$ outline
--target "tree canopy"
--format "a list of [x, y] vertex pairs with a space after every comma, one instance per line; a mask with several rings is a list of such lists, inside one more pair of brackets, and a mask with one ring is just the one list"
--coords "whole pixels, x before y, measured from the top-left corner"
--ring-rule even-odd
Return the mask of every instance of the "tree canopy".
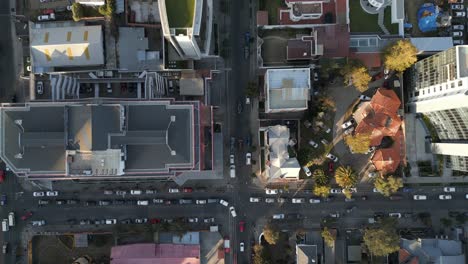
[[375, 188], [381, 193], [385, 196], [389, 196], [394, 193], [398, 191], [399, 188], [403, 187], [403, 182], [401, 178], [398, 178], [394, 176], [388, 176], [386, 177], [378, 177], [374, 183]]
[[83, 7], [80, 3], [75, 2], [75, 3], [72, 4], [72, 8], [71, 9], [72, 13], [72, 17], [74, 21], [78, 21], [82, 18], [84, 14]]
[[259, 90], [255, 82], [249, 82], [246, 91], [246, 96], [251, 97], [258, 97], [259, 93]]
[[271, 257], [266, 249], [261, 245], [258, 244], [253, 247], [254, 256], [253, 257], [253, 263], [256, 264], [270, 264], [271, 262]]
[[323, 197], [324, 198], [329, 196], [330, 192], [330, 186], [326, 186], [316, 185], [313, 188], [313, 194], [317, 196]]
[[347, 136], [344, 138], [346, 143], [352, 151], [352, 152], [357, 153], [364, 154], [368, 152], [370, 146], [371, 138], [371, 134], [366, 133], [364, 134], [359, 133], [353, 136]]
[[357, 180], [358, 180], [357, 176], [351, 167], [347, 166], [346, 167], [342, 166], [341, 166], [336, 170], [335, 175], [335, 179], [338, 185], [344, 189], [348, 189], [353, 187], [357, 184]]
[[280, 237], [280, 232], [277, 227], [277, 226], [270, 224], [266, 224], [263, 230], [264, 237], [267, 243], [268, 243], [271, 245], [275, 245], [278, 241]]
[[382, 221], [379, 226], [369, 228], [365, 230], [363, 239], [365, 244], [369, 250], [372, 255], [379, 256], [385, 256], [391, 253], [398, 251], [400, 247], [399, 246], [400, 237], [397, 233], [395, 226], [396, 226], [396, 221], [393, 219], [386, 219], [386, 221]]
[[330, 247], [333, 247], [335, 243], [336, 237], [336, 235], [331, 233], [328, 229], [327, 227], [324, 227], [321, 233], [321, 237], [322, 236], [324, 240], [326, 245]]
[[317, 185], [321, 185], [321, 186], [329, 184], [329, 179], [328, 175], [326, 175], [322, 169], [317, 169], [313, 172], [312, 176], [315, 184]]
[[383, 52], [383, 58], [384, 64], [387, 69], [392, 70], [399, 72], [402, 72], [413, 65], [417, 60], [417, 56], [418, 50], [410, 41], [406, 40], [399, 40], [386, 47]]
[[341, 73], [344, 77], [344, 81], [346, 85], [354, 85], [358, 91], [362, 92], [368, 90], [368, 85], [372, 78], [369, 74], [367, 69], [361, 61], [353, 59], [349, 59], [347, 64], [341, 69]]

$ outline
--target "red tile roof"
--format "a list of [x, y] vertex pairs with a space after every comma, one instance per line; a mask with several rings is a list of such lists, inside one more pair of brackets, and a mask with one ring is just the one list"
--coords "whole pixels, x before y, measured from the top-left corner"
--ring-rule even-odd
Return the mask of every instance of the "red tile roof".
[[317, 31], [317, 41], [319, 45], [323, 45], [324, 52], [323, 57], [330, 58], [336, 58], [347, 57], [349, 53], [349, 36], [350, 36], [347, 25], [341, 25], [335, 24], [333, 25], [327, 25], [315, 28]]
[[391, 173], [395, 171], [398, 167], [400, 163], [400, 154], [393, 148], [389, 148], [385, 149], [380, 149], [376, 151], [375, 152], [372, 158], [373, 163], [376, 168], [376, 170], [381, 171], [384, 173]]
[[200, 264], [200, 245], [168, 244], [130, 244], [132, 245], [114, 246], [111, 250], [111, 264], [151, 264], [155, 263], [162, 264]]
[[[279, 24], [282, 25], [304, 24], [323, 24], [324, 22], [324, 14], [329, 13], [333, 14], [334, 19], [335, 17], [335, 3], [333, 2], [327, 3], [323, 2], [322, 5], [322, 15], [320, 18], [316, 19], [309, 19], [301, 20], [296, 22], [291, 20], [289, 14], [289, 12], [282, 12], [279, 10], [290, 10], [287, 8], [281, 8], [278, 10]], [[290, 1], [293, 2], [299, 2], [297, 1]], [[306, 2], [304, 1], [298, 1], [301, 2]], [[318, 2], [316, 1], [310, 1], [313, 2]]]
[[366, 67], [371, 68], [378, 68], [382, 66], [381, 55], [381, 53], [362, 53], [350, 52], [349, 57], [352, 58], [358, 59], [362, 61]]
[[396, 113], [401, 103], [400, 99], [398, 97], [394, 91], [389, 89], [382, 89], [382, 88], [377, 90], [376, 94], [372, 97], [372, 99], [370, 103], [371, 107], [373, 108], [375, 112], [383, 112], [392, 115]]
[[406, 249], [402, 248], [400, 248], [399, 251], [399, 256], [398, 254], [399, 259], [399, 263], [402, 264], [406, 262], [409, 258], [411, 255]]
[[257, 11], [257, 26], [269, 25], [268, 24], [268, 11]]

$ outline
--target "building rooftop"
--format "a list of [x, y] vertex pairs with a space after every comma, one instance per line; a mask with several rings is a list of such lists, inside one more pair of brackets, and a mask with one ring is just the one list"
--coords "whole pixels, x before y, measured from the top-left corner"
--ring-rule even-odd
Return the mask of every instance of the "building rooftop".
[[299, 264], [313, 264], [318, 262], [317, 255], [317, 246], [315, 245], [311, 245], [300, 244], [296, 245], [296, 263]]
[[400, 255], [400, 260], [402, 259], [406, 262], [399, 262], [402, 263], [408, 263], [409, 260], [416, 259], [419, 261], [410, 263], [428, 264], [430, 263], [439, 264], [464, 264], [466, 263], [461, 241], [438, 239], [419, 239], [413, 240], [401, 239], [400, 246], [401, 244]]
[[310, 98], [310, 90], [311, 86], [310, 81], [310, 68], [294, 68], [292, 69], [268, 69], [265, 75], [265, 81], [267, 96], [266, 112], [297, 111], [303, 110], [307, 109], [307, 105]]
[[310, 60], [315, 54], [315, 50], [314, 52], [315, 45], [313, 45], [315, 42], [313, 37], [311, 36], [301, 38], [297, 39], [292, 39], [288, 40], [287, 47], [287, 59], [290, 60]]
[[299, 178], [300, 166], [296, 158], [290, 158], [288, 150], [290, 136], [290, 132], [288, 126], [275, 125], [277, 126], [268, 127], [267, 132], [268, 139], [269, 145], [268, 147], [270, 160], [268, 162], [268, 180], [271, 181], [280, 180], [284, 178]]
[[120, 70], [133, 71], [152, 69], [162, 69], [162, 61], [160, 51], [150, 51], [149, 46], [148, 39], [145, 35], [145, 28], [141, 27], [119, 27], [119, 38], [117, 46]]
[[74, 67], [79, 66], [104, 65], [103, 40], [101, 26], [85, 26], [51, 27], [44, 28], [39, 24], [32, 24], [30, 31], [30, 46], [33, 66], [36, 68], [45, 67]]
[[164, 0], [165, 2], [167, 15], [170, 28], [188, 28], [192, 27], [193, 23], [194, 12], [195, 6], [195, 2], [201, 0]]
[[166, 244], [130, 244], [132, 245], [114, 246], [111, 250], [111, 264], [149, 264], [153, 263], [166, 264], [179, 264], [183, 263], [198, 264], [200, 263], [200, 245]]
[[70, 103], [38, 104], [31, 103], [25, 106], [4, 106], [0, 108], [1, 130], [0, 144], [1, 148], [0, 156], [16, 174], [32, 175], [103, 176], [114, 176], [137, 173], [169, 173], [171, 169], [193, 168], [199, 157], [195, 152], [199, 143], [199, 132], [193, 126], [200, 121], [194, 104], [173, 104], [169, 101], [153, 101], [151, 102], [124, 102], [117, 104], [103, 104], [99, 105]]

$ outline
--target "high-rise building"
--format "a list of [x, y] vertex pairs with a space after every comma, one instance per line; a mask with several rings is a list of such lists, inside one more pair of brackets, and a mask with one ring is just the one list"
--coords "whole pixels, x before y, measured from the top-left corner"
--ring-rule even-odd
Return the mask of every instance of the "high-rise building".
[[453, 170], [468, 171], [468, 55], [468, 45], [454, 47], [426, 58], [418, 62], [413, 66], [411, 74], [412, 78], [411, 80], [408, 104], [409, 111], [415, 113], [419, 113], [428, 118], [435, 130], [440, 141], [432, 143], [431, 147], [434, 154], [448, 155]]
[[158, 0], [162, 28], [164, 36], [172, 45], [182, 59], [190, 59], [197, 60], [209, 54], [212, 31], [213, 9], [212, 11], [213, 0]]

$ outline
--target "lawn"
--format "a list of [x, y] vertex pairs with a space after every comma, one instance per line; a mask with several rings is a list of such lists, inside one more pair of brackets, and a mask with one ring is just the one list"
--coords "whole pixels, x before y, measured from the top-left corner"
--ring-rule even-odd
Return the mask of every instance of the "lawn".
[[166, 6], [167, 15], [169, 22], [171, 28], [184, 28], [191, 27], [193, 22], [194, 11], [195, 5], [195, 0], [165, 0]]
[[279, 13], [278, 8], [287, 6], [284, 4], [284, 0], [259, 0], [259, 10], [264, 10], [268, 11], [269, 24], [272, 25], [279, 25], [278, 16]]
[[[360, 4], [359, 0], [349, 0], [349, 7], [350, 13], [349, 11], [350, 21], [350, 28], [351, 32], [363, 32], [370, 33], [375, 32], [382, 33], [382, 31], [378, 24], [377, 19], [378, 21], [378, 15], [369, 14], [363, 10]], [[385, 14], [384, 20], [384, 24], [387, 28], [393, 35], [398, 33], [398, 24], [391, 24], [391, 7], [386, 7], [384, 12]]]

